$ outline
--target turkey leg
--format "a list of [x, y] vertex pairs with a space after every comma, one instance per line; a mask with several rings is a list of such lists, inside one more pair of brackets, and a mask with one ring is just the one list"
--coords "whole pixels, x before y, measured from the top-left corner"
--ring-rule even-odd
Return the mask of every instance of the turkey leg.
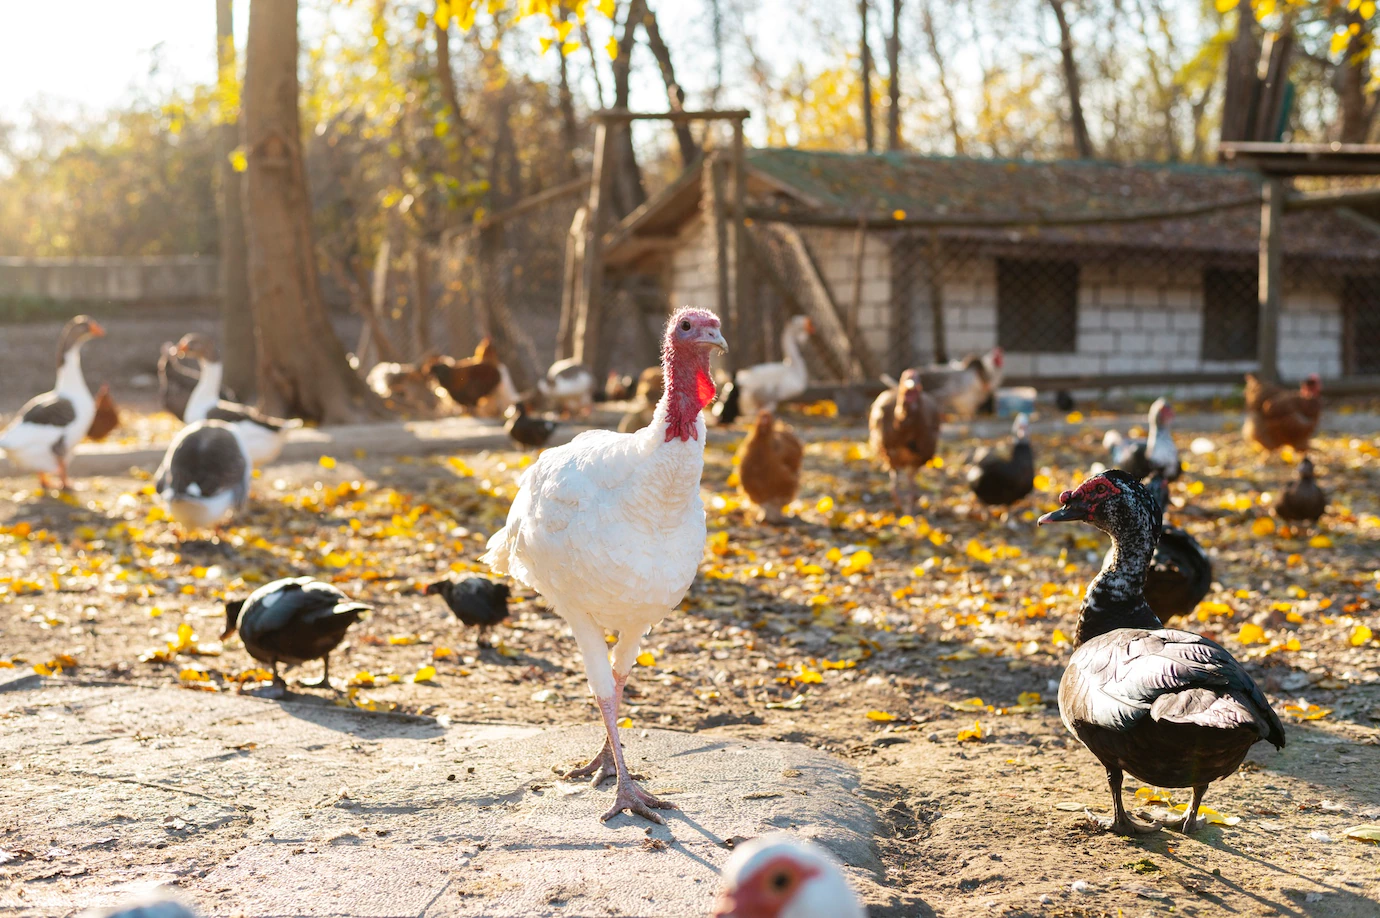
[[[568, 771], [562, 776], [568, 780], [593, 776], [593, 786], [598, 787], [603, 781], [616, 776], [615, 760], [610, 740], [607, 736], [599, 753], [585, 765]], [[626, 676], [622, 677], [614, 673], [615, 692], [614, 697], [614, 715], [616, 724], [617, 713], [621, 706], [623, 690], [626, 683]]]

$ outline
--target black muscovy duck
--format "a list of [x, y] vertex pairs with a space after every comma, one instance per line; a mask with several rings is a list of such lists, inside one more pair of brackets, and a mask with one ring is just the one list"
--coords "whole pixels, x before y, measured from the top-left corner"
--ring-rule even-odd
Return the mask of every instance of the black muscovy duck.
[[1173, 438], [1171, 427], [1174, 416], [1174, 409], [1163, 397], [1153, 402], [1148, 413], [1149, 433], [1145, 439], [1126, 439], [1119, 431], [1109, 430], [1103, 440], [1104, 447], [1109, 449], [1112, 467], [1122, 469], [1141, 481], [1158, 470], [1168, 482], [1180, 478], [1182, 467], [1177, 448]]
[[529, 414], [525, 402], [518, 401], [506, 411], [507, 419], [505, 430], [514, 442], [525, 447], [540, 448], [546, 444], [558, 426], [558, 422]]
[[1327, 503], [1326, 492], [1317, 484], [1313, 463], [1309, 458], [1305, 457], [1298, 466], [1298, 479], [1285, 488], [1274, 508], [1276, 515], [1287, 522], [1299, 522], [1316, 523], [1324, 513]]
[[[1145, 485], [1158, 507], [1161, 533], [1151, 565], [1147, 571], [1144, 592], [1145, 599], [1162, 623], [1168, 625], [1172, 619], [1190, 615], [1211, 590], [1213, 571], [1210, 559], [1194, 537], [1181, 528], [1163, 524], [1164, 515], [1169, 506], [1169, 487], [1157, 470]], [[1104, 568], [1113, 562], [1114, 549], [1104, 559]]]
[[304, 685], [329, 687], [329, 654], [340, 644], [348, 630], [371, 605], [353, 600], [336, 587], [307, 577], [281, 579], [262, 585], [245, 599], [226, 602], [226, 627], [221, 640], [227, 640], [238, 631], [246, 649], [253, 658], [272, 667], [273, 691], [280, 696], [286, 692], [286, 684], [278, 672], [279, 664], [295, 665], [319, 658], [324, 663], [321, 681]]
[[440, 595], [452, 612], [462, 623], [478, 629], [476, 644], [481, 648], [489, 646], [486, 639], [488, 629], [506, 619], [508, 615], [507, 602], [511, 591], [507, 584], [472, 575], [459, 580], [447, 579], [427, 585], [425, 595]]
[[1263, 739], [1282, 749], [1286, 741], [1282, 724], [1262, 692], [1233, 656], [1216, 642], [1189, 632], [1161, 628], [1142, 591], [1160, 534], [1159, 509], [1149, 491], [1124, 470], [1109, 470], [1060, 495], [1061, 507], [1041, 517], [1039, 523], [1082, 520], [1108, 533], [1113, 541], [1112, 559], [1090, 584], [1080, 614], [1073, 653], [1059, 686], [1059, 708], [1066, 727], [1104, 764], [1113, 798], [1114, 816], [1101, 824], [1119, 835], [1138, 835], [1156, 831], [1160, 825], [1140, 823], [1126, 814], [1121, 792], [1124, 771], [1156, 787], [1192, 787], [1192, 800], [1179, 827], [1187, 833], [1197, 828], [1196, 815], [1210, 782], [1234, 774], [1252, 745]]
[[1009, 506], [1025, 498], [1033, 490], [1035, 474], [1034, 457], [1028, 434], [1029, 420], [1027, 414], [1017, 414], [1012, 427], [1013, 444], [1009, 456], [1003, 456], [994, 451], [979, 452], [976, 456], [966, 475], [970, 490], [985, 505]]

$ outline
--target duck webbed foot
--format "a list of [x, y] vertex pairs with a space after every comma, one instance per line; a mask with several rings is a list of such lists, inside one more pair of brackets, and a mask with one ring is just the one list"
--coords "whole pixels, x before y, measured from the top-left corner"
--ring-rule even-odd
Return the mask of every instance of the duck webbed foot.
[[1173, 823], [1173, 827], [1185, 834], [1192, 834], [1205, 825], [1204, 820], [1199, 819], [1197, 815], [1207, 788], [1207, 784], [1193, 787], [1191, 803], [1186, 811], [1183, 819]]
[[[1115, 834], [1127, 837], [1133, 837], [1155, 833], [1163, 827], [1159, 822], [1143, 823], [1129, 816], [1125, 810], [1122, 795], [1123, 772], [1119, 769], [1107, 768], [1108, 785], [1113, 797], [1114, 816], [1110, 818], [1095, 817], [1095, 821], [1103, 828]], [[1189, 812], [1196, 812], [1195, 806]]]

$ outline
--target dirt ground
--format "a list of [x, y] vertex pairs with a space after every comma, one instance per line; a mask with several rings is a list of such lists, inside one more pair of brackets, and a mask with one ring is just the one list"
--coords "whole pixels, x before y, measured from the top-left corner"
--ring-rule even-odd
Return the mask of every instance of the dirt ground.
[[[1346, 835], [1351, 827], [1380, 823], [1380, 651], [1376, 561], [1380, 436], [1320, 438], [1313, 455], [1332, 506], [1317, 532], [1281, 532], [1267, 508], [1293, 468], [1249, 449], [1234, 430], [1195, 431], [1193, 416], [1179, 417], [1186, 468], [1170, 519], [1195, 535], [1213, 556], [1216, 584], [1189, 627], [1217, 638], [1246, 663], [1285, 719], [1290, 743], [1282, 754], [1259, 744], [1240, 774], [1213, 787], [1206, 800], [1220, 820], [1190, 839], [1167, 831], [1131, 842], [1092, 829], [1084, 810], [1105, 815], [1110, 803], [1101, 768], [1063, 729], [1053, 702], [1083, 588], [1099, 567], [1106, 539], [1086, 526], [1035, 528], [1034, 519], [1102, 457], [1101, 432], [1076, 421], [1033, 439], [1041, 477], [1035, 495], [1003, 521], [974, 507], [961, 476], [974, 439], [950, 439], [942, 446], [943, 465], [921, 473], [921, 508], [899, 519], [865, 446], [812, 419], [796, 418], [808, 441], [802, 492], [786, 527], [760, 527], [730, 485], [733, 439], [713, 438], [703, 479], [711, 533], [701, 574], [681, 608], [654, 630], [628, 689], [630, 723], [802, 742], [845, 758], [858, 768], [886, 829], [876, 841], [887, 870], [883, 882], [942, 915], [1275, 915], [1372, 916], [1380, 913], [1375, 847]], [[529, 592], [517, 591], [510, 620], [484, 652], [424, 585], [448, 571], [476, 570], [486, 537], [501, 525], [527, 454], [494, 452], [422, 461], [341, 454], [310, 464], [269, 467], [255, 481], [253, 505], [221, 541], [179, 543], [155, 507], [146, 475], [83, 480], [72, 495], [38, 494], [32, 479], [0, 479], [0, 665], [226, 692], [255, 665], [235, 638], [222, 647], [223, 602], [278, 576], [313, 574], [376, 606], [332, 658], [333, 690], [295, 688], [355, 705], [464, 719], [561, 724], [593, 721], [584, 675], [564, 625]], [[1183, 791], [1159, 793], [1128, 780], [1127, 793], [1152, 810], [1186, 802]], [[17, 817], [0, 818], [0, 850]], [[314, 680], [320, 668], [312, 664], [290, 675]]]

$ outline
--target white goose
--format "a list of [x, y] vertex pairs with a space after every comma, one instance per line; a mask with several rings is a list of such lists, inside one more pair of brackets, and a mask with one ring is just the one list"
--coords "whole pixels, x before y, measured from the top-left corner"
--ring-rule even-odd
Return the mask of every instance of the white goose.
[[95, 415], [96, 403], [82, 372], [80, 350], [85, 341], [106, 334], [98, 322], [85, 315], [78, 315], [65, 325], [59, 339], [56, 384], [53, 390], [33, 398], [21, 408], [19, 414], [0, 434], [0, 447], [14, 464], [27, 471], [36, 472], [43, 487], [50, 487], [49, 474], [58, 473], [63, 490], [70, 488], [67, 466], [75, 447], [85, 437]]
[[804, 360], [802, 348], [816, 329], [810, 318], [798, 315], [792, 318], [783, 330], [781, 340], [782, 361], [755, 365], [737, 371], [731, 387], [727, 390], [717, 416], [722, 423], [731, 423], [740, 416], [755, 418], [762, 409], [775, 413], [779, 402], [796, 398], [804, 392], [809, 382], [808, 369]]
[[205, 334], [189, 333], [180, 340], [176, 350], [177, 355], [197, 359], [200, 369], [200, 376], [187, 401], [182, 420], [188, 424], [209, 419], [221, 421], [235, 428], [253, 465], [263, 466], [275, 460], [281, 452], [289, 430], [302, 426], [299, 419], [286, 420], [269, 417], [248, 406], [222, 400], [220, 396], [223, 366], [214, 343]]

